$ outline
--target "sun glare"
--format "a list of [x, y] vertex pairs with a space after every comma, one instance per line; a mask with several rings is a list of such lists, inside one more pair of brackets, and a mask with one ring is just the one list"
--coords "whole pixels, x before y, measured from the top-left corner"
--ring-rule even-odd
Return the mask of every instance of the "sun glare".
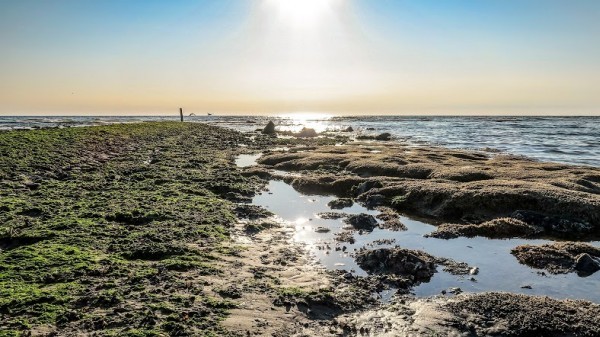
[[336, 3], [340, 2], [340, 0], [267, 0], [267, 3], [275, 9], [280, 19], [293, 26], [296, 28], [309, 28], [319, 23], [319, 21], [331, 11]]

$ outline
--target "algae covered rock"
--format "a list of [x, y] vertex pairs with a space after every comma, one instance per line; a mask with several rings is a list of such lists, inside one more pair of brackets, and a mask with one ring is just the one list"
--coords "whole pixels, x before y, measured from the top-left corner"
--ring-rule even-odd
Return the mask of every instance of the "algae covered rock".
[[517, 219], [511, 218], [499, 218], [479, 224], [443, 224], [437, 227], [435, 231], [425, 236], [429, 237], [447, 239], [456, 238], [462, 236], [469, 237], [480, 236], [492, 238], [502, 238], [527, 237], [535, 235], [543, 232], [543, 228], [531, 225]]
[[343, 221], [356, 229], [363, 230], [371, 231], [378, 226], [377, 220], [371, 215], [366, 214], [362, 213], [360, 214], [356, 214], [350, 215]]
[[331, 209], [341, 209], [345, 208], [350, 207], [354, 204], [353, 203], [352, 199], [346, 198], [339, 198], [341, 199], [336, 199], [329, 202], [328, 205]]
[[427, 253], [421, 251], [398, 248], [387, 249], [386, 247], [381, 249], [369, 250], [364, 249], [359, 251], [356, 255], [356, 262], [360, 267], [370, 273], [377, 274], [389, 274], [405, 276], [412, 276], [415, 280], [422, 281], [428, 281], [436, 271], [435, 258]]
[[523, 245], [515, 247], [511, 252], [518, 260], [521, 263], [537, 269], [544, 269], [554, 274], [564, 274], [572, 272], [576, 272], [581, 276], [587, 276], [599, 270], [600, 270], [600, 248], [584, 243], [574, 242], [558, 242], [554, 243], [541, 245]]

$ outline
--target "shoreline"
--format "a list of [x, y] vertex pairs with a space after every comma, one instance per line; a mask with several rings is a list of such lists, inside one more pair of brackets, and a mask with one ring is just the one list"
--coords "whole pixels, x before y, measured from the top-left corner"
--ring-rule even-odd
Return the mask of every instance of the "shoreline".
[[[17, 335], [32, 331], [33, 335], [98, 333], [136, 336], [217, 334], [222, 335], [268, 334], [377, 335], [493, 333], [562, 332], [592, 336], [599, 332], [590, 320], [600, 314], [600, 306], [584, 301], [548, 300], [535, 296], [490, 293], [424, 298], [401, 296], [388, 304], [373, 302], [367, 278], [350, 280], [310, 264], [306, 252], [290, 243], [291, 228], [266, 222], [269, 215], [259, 208], [245, 207], [273, 176], [272, 169], [298, 172], [303, 175], [282, 177], [299, 191], [333, 192], [371, 206], [385, 206], [447, 221], [452, 220], [479, 225], [514, 214], [505, 209], [478, 205], [476, 209], [455, 201], [454, 186], [474, 185], [481, 192], [499, 176], [519, 182], [497, 184], [505, 188], [550, 190], [556, 197], [547, 208], [518, 201], [563, 227], [542, 223], [531, 224], [523, 217], [524, 226], [509, 226], [505, 235], [520, 236], [537, 235], [532, 226], [555, 238], [572, 235], [583, 240], [598, 231], [598, 197], [596, 175], [600, 178], [600, 169], [509, 158], [493, 161], [494, 172], [479, 171], [481, 158], [472, 157], [472, 152], [439, 148], [411, 149], [419, 153], [400, 156], [401, 145], [393, 142], [369, 144], [379, 152], [366, 152], [355, 144], [334, 146], [348, 139], [342, 133], [334, 138], [278, 139], [258, 134], [250, 135], [204, 124], [163, 122], [151, 123], [0, 133], [1, 171], [2, 269], [7, 270], [0, 281], [8, 290], [0, 304], [0, 311], [5, 315], [0, 324]], [[238, 154], [266, 152], [257, 166], [237, 167], [234, 160]], [[554, 221], [554, 202], [570, 206], [567, 216]], [[496, 233], [498, 222], [470, 230], [477, 235]], [[449, 190], [431, 204], [418, 201], [437, 192], [440, 186]], [[498, 315], [475, 319], [473, 315], [491, 306]], [[543, 304], [560, 314], [558, 320], [538, 310]], [[526, 177], [511, 175], [515, 163], [528, 172]], [[563, 187], [550, 187], [547, 179], [565, 179]], [[445, 202], [447, 209], [461, 209], [460, 215], [434, 207]], [[475, 194], [464, 202], [485, 199], [485, 194]], [[410, 162], [429, 155], [433, 163]], [[571, 177], [589, 182], [575, 185], [568, 184]], [[292, 150], [282, 153], [267, 150], [284, 146]], [[453, 170], [465, 161], [470, 163], [468, 170]], [[432, 179], [431, 186], [422, 190], [424, 181]], [[587, 198], [570, 202], [571, 195]], [[571, 313], [576, 305], [586, 309]], [[574, 324], [559, 321], [568, 317]], [[463, 220], [465, 214], [477, 216]]]
[[[316, 116], [304, 118], [253, 116], [188, 116], [188, 122], [202, 122], [233, 129], [240, 132], [254, 131], [257, 126], [263, 127], [271, 118], [276, 121], [280, 130], [297, 132], [304, 126], [315, 128], [317, 132], [330, 131], [334, 133], [351, 127], [355, 130], [347, 136], [355, 137], [373, 132], [390, 132], [397, 140], [418, 146], [428, 145], [467, 150], [482, 150], [489, 149], [507, 154], [523, 155], [543, 161], [556, 161], [568, 164], [592, 166], [599, 167], [596, 134], [600, 131], [595, 127], [597, 116], [583, 116], [576, 118], [562, 118], [554, 116], [536, 117], [498, 117], [490, 116], [477, 119], [455, 116], [451, 117], [437, 116], [378, 116], [338, 117]], [[63, 118], [64, 124], [76, 125], [83, 122], [88, 123], [100, 117], [72, 116], [68, 117], [31, 118], [34, 121], [19, 120], [19, 117], [7, 117], [7, 124], [3, 124], [0, 117], [0, 130], [4, 125], [41, 126], [47, 121], [59, 123]], [[177, 121], [179, 116], [104, 116], [104, 121], [138, 122], [167, 121]], [[565, 131], [554, 133], [554, 126]]]

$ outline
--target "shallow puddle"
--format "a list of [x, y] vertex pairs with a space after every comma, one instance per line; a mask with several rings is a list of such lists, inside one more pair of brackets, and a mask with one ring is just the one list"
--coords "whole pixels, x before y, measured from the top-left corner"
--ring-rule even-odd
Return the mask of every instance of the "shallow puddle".
[[[552, 242], [547, 240], [511, 239], [500, 240], [477, 237], [446, 240], [422, 237], [434, 230], [435, 226], [403, 216], [399, 219], [408, 227], [407, 231], [393, 231], [385, 229], [378, 229], [361, 235], [358, 231], [354, 232], [355, 244], [341, 243], [334, 240], [335, 234], [343, 231], [343, 219], [320, 219], [316, 214], [327, 212], [341, 212], [351, 214], [366, 213], [375, 216], [378, 211], [368, 209], [356, 203], [351, 207], [333, 211], [327, 204], [336, 197], [331, 196], [309, 195], [300, 193], [283, 181], [271, 180], [267, 187], [268, 191], [259, 194], [253, 200], [253, 204], [261, 206], [270, 211], [294, 229], [294, 240], [305, 245], [319, 262], [326, 268], [350, 271], [358, 275], [367, 275], [355, 262], [352, 253], [363, 247], [371, 248], [399, 246], [403, 248], [422, 250], [435, 256], [450, 258], [480, 268], [477, 275], [456, 276], [443, 271], [441, 265], [430, 282], [421, 284], [412, 289], [417, 296], [435, 295], [452, 287], [458, 287], [467, 292], [500, 291], [538, 295], [546, 295], [556, 298], [586, 299], [600, 304], [600, 272], [587, 277], [579, 277], [574, 273], [563, 275], [540, 274], [544, 270], [537, 270], [520, 264], [514, 256], [510, 254], [510, 249], [523, 244], [541, 244]], [[392, 240], [392, 244], [376, 244], [381, 240]], [[315, 231], [319, 226], [330, 230], [327, 232]], [[596, 246], [600, 246], [600, 241], [590, 242]], [[249, 156], [242, 162], [247, 163]], [[385, 298], [391, 294], [384, 294]]]
[[235, 161], [235, 164], [239, 167], [247, 167], [252, 166], [257, 164], [256, 160], [262, 156], [261, 152], [257, 154], [246, 154], [238, 155]]
[[[340, 210], [332, 210], [326, 204], [336, 198], [331, 196], [306, 195], [298, 192], [289, 185], [281, 181], [272, 181], [267, 185], [268, 191], [255, 197], [253, 203], [269, 210], [295, 228], [294, 239], [298, 242], [305, 244], [320, 263], [327, 268], [351, 271], [358, 275], [366, 275], [365, 271], [356, 265], [351, 253], [360, 248], [389, 247], [398, 246], [411, 249], [418, 249], [439, 257], [447, 257], [479, 268], [479, 275], [457, 276], [444, 272], [441, 266], [430, 282], [421, 284], [412, 290], [418, 296], [435, 295], [451, 287], [458, 287], [467, 292], [500, 291], [550, 296], [556, 298], [577, 298], [600, 302], [600, 272], [584, 278], [575, 274], [543, 276], [536, 270], [520, 264], [509, 251], [520, 244], [543, 244], [551, 241], [545, 240], [530, 240], [522, 239], [496, 240], [478, 237], [447, 240], [423, 237], [423, 235], [434, 230], [434, 226], [402, 216], [401, 221], [408, 227], [408, 231], [396, 231], [377, 229], [370, 233], [354, 233], [355, 244], [339, 243], [333, 239], [335, 234], [340, 232], [345, 225], [342, 220], [318, 219], [317, 213], [336, 211], [352, 214], [365, 213], [377, 216], [378, 211], [369, 210], [356, 203], [351, 207]], [[373, 243], [378, 240], [396, 240], [392, 243], [381, 245]], [[323, 233], [314, 231], [318, 227], [325, 227], [331, 231]], [[600, 242], [592, 242], [595, 246], [600, 246]], [[531, 289], [521, 288], [529, 285]], [[470, 281], [473, 276], [476, 281]]]

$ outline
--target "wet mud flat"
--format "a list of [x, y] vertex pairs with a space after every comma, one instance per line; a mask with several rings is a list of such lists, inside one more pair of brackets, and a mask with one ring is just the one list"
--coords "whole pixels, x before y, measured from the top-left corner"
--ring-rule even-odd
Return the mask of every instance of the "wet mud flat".
[[[294, 336], [519, 335], [594, 336], [600, 334], [594, 322], [600, 313], [592, 288], [597, 286], [596, 256], [598, 170], [438, 148], [409, 149], [393, 142], [377, 141], [356, 142], [342, 133], [307, 138], [246, 133], [200, 124], [162, 122], [110, 126], [4, 132], [0, 136], [0, 331], [7, 336], [248, 336]], [[529, 263], [536, 254], [544, 254], [546, 263]], [[575, 243], [557, 245], [558, 239]]]

